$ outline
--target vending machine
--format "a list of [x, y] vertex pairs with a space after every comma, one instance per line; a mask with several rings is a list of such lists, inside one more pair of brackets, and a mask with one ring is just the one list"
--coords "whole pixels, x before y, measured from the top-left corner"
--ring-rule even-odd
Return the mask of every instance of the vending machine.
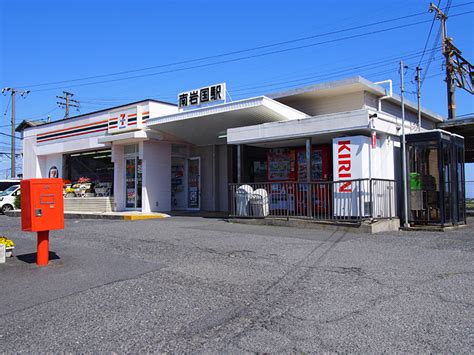
[[[331, 145], [313, 145], [311, 151], [311, 182], [320, 182], [329, 181], [331, 178]], [[331, 203], [327, 190], [329, 186], [322, 184], [313, 184], [311, 190], [312, 212], [320, 214], [330, 207]], [[308, 177], [306, 159], [306, 147], [297, 148], [296, 154], [297, 158], [297, 182], [308, 182]], [[308, 191], [309, 185], [303, 184], [299, 184], [296, 196], [297, 209], [305, 213], [307, 212], [308, 199]]]
[[268, 182], [275, 182], [270, 185], [270, 199], [269, 204], [270, 210], [278, 211], [283, 213], [283, 211], [292, 212], [295, 210], [295, 193], [293, 184], [288, 184], [288, 182], [293, 182], [297, 180], [297, 175], [296, 150], [287, 148], [278, 148], [274, 149], [270, 149], [267, 156], [267, 164]]

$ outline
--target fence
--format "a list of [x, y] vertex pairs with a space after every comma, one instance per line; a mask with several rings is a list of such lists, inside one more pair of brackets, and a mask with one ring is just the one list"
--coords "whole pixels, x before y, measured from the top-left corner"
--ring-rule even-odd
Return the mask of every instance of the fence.
[[359, 221], [369, 219], [393, 218], [397, 216], [396, 196], [397, 190], [395, 181], [382, 179], [357, 179], [353, 180], [312, 182], [308, 183], [302, 182], [281, 182], [230, 184], [231, 212], [230, 217], [257, 218], [269, 217], [288, 218], [304, 218], [318, 220], [329, 220]]

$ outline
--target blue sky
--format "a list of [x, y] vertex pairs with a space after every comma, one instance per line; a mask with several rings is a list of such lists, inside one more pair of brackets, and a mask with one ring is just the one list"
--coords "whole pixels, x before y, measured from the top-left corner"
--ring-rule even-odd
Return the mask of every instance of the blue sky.
[[[21, 87], [32, 91], [27, 98], [17, 100], [17, 120], [52, 116], [52, 120], [62, 118], [64, 113], [56, 104], [56, 97], [65, 89], [72, 91], [81, 103], [80, 114], [144, 98], [155, 98], [176, 102], [177, 92], [224, 81], [233, 100], [297, 86], [360, 75], [374, 81], [392, 78], [398, 86], [398, 61], [405, 58], [410, 67], [406, 84], [408, 91], [414, 91], [413, 71], [418, 63], [428, 35], [433, 15], [428, 13], [429, 1], [274, 1], [96, 1], [15, 1], [0, 0], [0, 87]], [[474, 13], [454, 15], [474, 10], [473, 2], [454, 0], [449, 11], [448, 28], [449, 34], [468, 60], [474, 61]], [[422, 89], [422, 104], [446, 116], [446, 89], [443, 81], [441, 51], [436, 50]], [[34, 85], [163, 65], [312, 36], [311, 39], [218, 58], [87, 80], [40, 86]], [[474, 113], [474, 100], [470, 94], [457, 90], [458, 115]], [[0, 98], [0, 132], [8, 133], [10, 116], [8, 96]], [[437, 20], [421, 66], [425, 69], [439, 25]], [[377, 25], [325, 36], [313, 37], [326, 33], [374, 23], [383, 22]], [[308, 47], [234, 61], [229, 60], [300, 46]], [[140, 78], [90, 85], [82, 84], [145, 74]], [[0, 158], [0, 178], [10, 164], [6, 158]], [[420, 24], [373, 34], [366, 33], [414, 23]], [[7, 149], [8, 137], [0, 136], [0, 151]], [[474, 180], [474, 168], [468, 167], [468, 180]], [[394, 21], [388, 20], [409, 15], [414, 16]], [[355, 35], [362, 36], [344, 40], [340, 38]], [[441, 0], [441, 7], [447, 6], [448, 0]], [[474, 183], [469, 193], [474, 196]], [[407, 98], [414, 100], [414, 95], [409, 93]]]

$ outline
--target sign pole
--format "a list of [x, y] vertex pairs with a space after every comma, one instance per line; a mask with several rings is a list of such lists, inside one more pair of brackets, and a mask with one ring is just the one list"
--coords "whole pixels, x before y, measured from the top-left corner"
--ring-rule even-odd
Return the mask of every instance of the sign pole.
[[403, 192], [404, 210], [404, 227], [409, 229], [410, 225], [408, 222], [408, 206], [407, 183], [407, 174], [406, 151], [405, 128], [405, 117], [404, 94], [404, 73], [405, 67], [402, 59], [400, 62], [400, 75], [401, 83], [400, 81], [401, 95], [401, 99], [402, 121], [402, 167]]
[[38, 231], [37, 234], [37, 265], [40, 266], [44, 266], [48, 265], [49, 259], [49, 231]]

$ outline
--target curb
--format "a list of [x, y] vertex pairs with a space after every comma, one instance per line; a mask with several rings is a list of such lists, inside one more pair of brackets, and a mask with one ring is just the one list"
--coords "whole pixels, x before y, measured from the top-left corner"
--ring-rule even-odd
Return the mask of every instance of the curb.
[[[114, 220], [136, 221], [138, 220], [161, 219], [171, 217], [170, 215], [163, 213], [136, 215], [128, 214], [130, 215], [97, 214], [84, 213], [70, 212], [64, 212], [64, 219], [91, 219]], [[9, 217], [21, 217], [21, 210], [13, 210], [9, 211], [4, 214]]]
[[255, 225], [265, 225], [274, 226], [291, 227], [305, 229], [312, 229], [354, 232], [364, 234], [373, 234], [392, 231], [398, 231], [400, 226], [399, 219], [385, 220], [381, 220], [370, 223], [363, 222], [361, 223], [350, 223], [336, 222], [338, 223], [331, 222], [307, 220], [268, 218], [254, 219], [248, 218], [229, 218], [224, 220], [230, 223], [235, 223]]

